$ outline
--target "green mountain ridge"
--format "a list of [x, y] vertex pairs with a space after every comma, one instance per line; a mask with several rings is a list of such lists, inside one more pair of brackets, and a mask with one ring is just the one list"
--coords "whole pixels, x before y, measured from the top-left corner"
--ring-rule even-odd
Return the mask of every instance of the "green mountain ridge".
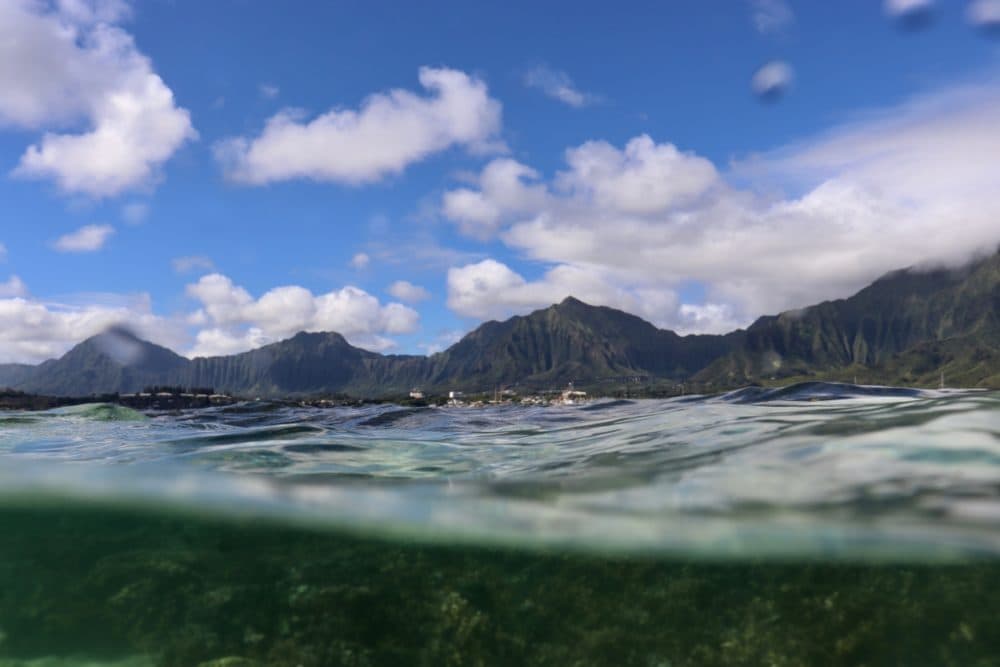
[[999, 252], [956, 270], [903, 270], [892, 272], [850, 297], [759, 319], [748, 328], [723, 335], [678, 335], [618, 309], [589, 305], [572, 297], [528, 315], [484, 323], [443, 352], [428, 356], [379, 354], [355, 347], [334, 332], [305, 333], [240, 354], [189, 359], [116, 328], [80, 343], [62, 357], [36, 366], [0, 365], [0, 384], [22, 391], [60, 396], [135, 392], [152, 385], [210, 387], [237, 395], [271, 397], [341, 393], [362, 397], [398, 395], [418, 386], [427, 391], [489, 391], [498, 386], [532, 390], [562, 387], [568, 382], [608, 389], [628, 383], [648, 385], [686, 383], [705, 391], [751, 383], [819, 379], [933, 386], [943, 373], [951, 386], [1000, 386], [1000, 256]]
[[760, 319], [748, 328], [743, 345], [695, 375], [698, 381], [735, 384], [768, 378], [786, 378], [863, 371], [882, 382], [930, 384], [927, 372], [933, 372], [935, 382], [949, 364], [973, 386], [983, 384], [1000, 371], [1000, 252], [958, 269], [922, 271], [907, 269], [891, 272], [849, 298], [825, 302], [800, 311], [792, 311]]

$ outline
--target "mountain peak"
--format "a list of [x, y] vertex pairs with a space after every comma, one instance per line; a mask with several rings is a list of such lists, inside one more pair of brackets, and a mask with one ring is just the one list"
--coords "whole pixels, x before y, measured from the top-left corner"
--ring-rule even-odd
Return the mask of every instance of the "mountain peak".
[[290, 338], [274, 343], [280, 345], [286, 345], [290, 343], [305, 344], [333, 344], [343, 346], [349, 346], [353, 347], [342, 334], [331, 331], [324, 331], [316, 332], [300, 331]]
[[122, 366], [130, 366], [140, 364], [152, 350], [163, 349], [141, 338], [125, 326], [119, 325], [113, 325], [102, 332], [93, 336], [82, 343], [78, 347], [86, 349], [94, 349], [99, 353], [109, 358], [116, 363]]

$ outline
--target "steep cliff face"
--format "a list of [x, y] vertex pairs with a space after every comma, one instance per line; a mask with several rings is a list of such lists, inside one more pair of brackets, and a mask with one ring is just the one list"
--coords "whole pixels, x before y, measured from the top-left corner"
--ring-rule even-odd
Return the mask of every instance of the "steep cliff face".
[[122, 329], [112, 329], [80, 343], [59, 359], [47, 361], [36, 367], [14, 387], [29, 392], [53, 395], [84, 395], [119, 392], [136, 392], [149, 385], [162, 384], [172, 375], [181, 373], [190, 361], [165, 348], [140, 339]]
[[34, 371], [36, 367], [26, 364], [0, 364], [0, 388], [13, 387], [25, 381]]
[[590, 306], [574, 298], [568, 298], [561, 303], [525, 316], [484, 324], [442, 354], [434, 379], [435, 383], [460, 383], [481, 379], [494, 384], [552, 384], [624, 376], [644, 375], [678, 379], [684, 378], [731, 350], [743, 335], [681, 337], [671, 331], [659, 329], [638, 317], [611, 308]]
[[193, 359], [186, 374], [189, 383], [235, 393], [273, 396], [330, 392], [346, 392], [364, 395], [379, 395], [403, 392], [427, 379], [431, 364], [425, 356], [381, 355], [352, 346], [339, 334], [330, 332], [312, 333], [302, 332], [289, 339], [247, 352], [230, 356]]
[[63, 395], [138, 391], [149, 385], [209, 387], [242, 395], [271, 396], [341, 392], [364, 396], [378, 396], [402, 393], [412, 388], [484, 390], [498, 384], [531, 387], [559, 386], [569, 381], [584, 382], [639, 375], [660, 378], [683, 379], [725, 353], [743, 338], [742, 332], [725, 336], [681, 336], [658, 328], [640, 318], [609, 308], [593, 307], [570, 297], [560, 304], [502, 322], [487, 322], [443, 353], [430, 356], [382, 355], [356, 348], [337, 333], [301, 333], [289, 339], [241, 354], [190, 360], [122, 332], [103, 334], [83, 342], [61, 358], [10, 375], [14, 387], [32, 392]]
[[[1000, 341], [1000, 254], [995, 254], [959, 270], [916, 271], [904, 270], [891, 273], [847, 299], [825, 302], [803, 310], [760, 319], [747, 330], [745, 340], [737, 350], [708, 367], [697, 377], [719, 382], [767, 377], [780, 377], [848, 367], [891, 367], [901, 371], [907, 365], [898, 358], [909, 351], [915, 364], [920, 346], [956, 339], [975, 341], [987, 350], [994, 349]], [[957, 354], [958, 347], [944, 346]]]
[[591, 306], [572, 298], [525, 316], [485, 323], [444, 352], [432, 356], [382, 355], [354, 347], [338, 333], [305, 333], [243, 354], [190, 360], [117, 329], [86, 340], [59, 359], [34, 367], [0, 365], [0, 384], [35, 393], [69, 395], [138, 391], [151, 384], [208, 387], [241, 395], [278, 396], [342, 392], [363, 397], [404, 393], [411, 388], [485, 390], [497, 385], [541, 388], [638, 376], [674, 381], [690, 379], [723, 387], [768, 378], [860, 373], [867, 381], [929, 384], [936, 374], [946, 372], [956, 385], [1000, 385], [1000, 253], [958, 270], [892, 272], [848, 299], [826, 302], [802, 310], [759, 319], [748, 330], [722, 335], [680, 336], [613, 308]]

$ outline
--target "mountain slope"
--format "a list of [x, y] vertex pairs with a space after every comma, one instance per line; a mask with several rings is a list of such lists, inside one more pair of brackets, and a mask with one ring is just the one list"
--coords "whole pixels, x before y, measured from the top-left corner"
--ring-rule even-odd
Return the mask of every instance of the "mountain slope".
[[302, 333], [291, 338], [244, 353], [223, 357], [197, 358], [191, 361], [185, 376], [176, 376], [177, 383], [212, 387], [236, 393], [269, 396], [331, 392], [349, 392], [364, 395], [375, 395], [404, 392], [427, 378], [429, 363], [424, 356], [385, 356], [352, 346], [338, 333]]
[[561, 303], [525, 316], [482, 325], [444, 352], [432, 356], [382, 355], [354, 347], [337, 333], [306, 333], [241, 354], [189, 360], [118, 329], [84, 341], [58, 360], [51, 360], [33, 368], [9, 372], [13, 388], [51, 395], [86, 395], [94, 393], [134, 392], [151, 385], [208, 387], [241, 395], [280, 396], [327, 393], [348, 393], [360, 396], [381, 396], [403, 393], [414, 387], [443, 391], [451, 389], [490, 390], [496, 385], [542, 388], [561, 387], [567, 382], [589, 383], [611, 378], [642, 376], [657, 378], [684, 379], [713, 360], [731, 351], [743, 337], [742, 331], [728, 336], [682, 336], [657, 328], [635, 316], [606, 307], [593, 307], [570, 297]]
[[731, 350], [742, 338], [742, 332], [725, 336], [679, 336], [671, 331], [659, 329], [638, 317], [611, 308], [591, 306], [571, 297], [559, 304], [502, 322], [489, 322], [476, 329], [439, 356], [432, 384], [492, 386], [496, 384], [559, 385], [569, 381], [586, 382], [606, 378], [641, 375], [678, 379], [684, 378]]
[[[891, 272], [848, 299], [825, 302], [803, 310], [760, 319], [748, 329], [743, 344], [731, 354], [717, 361], [697, 375], [697, 379], [727, 384], [772, 377], [780, 378], [848, 368], [882, 368], [889, 377], [905, 378], [907, 366], [918, 363], [936, 343], [965, 340], [965, 345], [979, 345], [979, 358], [993, 356], [1000, 345], [1000, 257], [998, 253], [956, 270], [919, 271], [911, 269]], [[929, 356], [942, 364], [962, 354], [963, 345], [955, 343], [936, 347], [946, 352]]]
[[27, 364], [0, 364], [0, 388], [12, 387], [22, 382], [29, 377], [31, 373], [35, 371], [35, 367]]
[[430, 356], [383, 355], [357, 348], [336, 333], [306, 333], [242, 354], [189, 360], [122, 330], [112, 330], [82, 342], [61, 358], [34, 367], [0, 365], [0, 385], [41, 394], [70, 395], [137, 391], [149, 385], [212, 387], [219, 391], [263, 397], [339, 393], [370, 397], [397, 395], [415, 387], [436, 391], [454, 389], [487, 391], [498, 385], [535, 389], [558, 388], [571, 381], [584, 385], [642, 376], [652, 381], [691, 381], [715, 387], [729, 387], [753, 381], [805, 377], [932, 385], [943, 371], [952, 385], [1000, 386], [1000, 252], [956, 271], [896, 270], [851, 297], [757, 320], [751, 327], [724, 335], [680, 336], [613, 308], [591, 306], [573, 298], [530, 314], [480, 326], [444, 352]]
[[187, 359], [165, 348], [140, 339], [124, 329], [114, 328], [89, 339], [76, 346], [59, 359], [46, 361], [38, 366], [13, 387], [24, 391], [50, 395], [84, 395], [120, 392], [136, 392], [149, 385], [164, 384], [172, 374], [178, 373], [190, 363]]

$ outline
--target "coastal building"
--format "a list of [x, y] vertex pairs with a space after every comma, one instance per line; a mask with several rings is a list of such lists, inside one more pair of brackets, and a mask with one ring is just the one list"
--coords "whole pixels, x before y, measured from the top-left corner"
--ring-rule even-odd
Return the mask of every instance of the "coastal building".
[[414, 389], [409, 392], [409, 397], [412, 399], [423, 399], [425, 396], [423, 391], [419, 389]]
[[568, 405], [572, 405], [587, 399], [587, 392], [570, 388], [562, 391], [559, 401], [561, 404]]

